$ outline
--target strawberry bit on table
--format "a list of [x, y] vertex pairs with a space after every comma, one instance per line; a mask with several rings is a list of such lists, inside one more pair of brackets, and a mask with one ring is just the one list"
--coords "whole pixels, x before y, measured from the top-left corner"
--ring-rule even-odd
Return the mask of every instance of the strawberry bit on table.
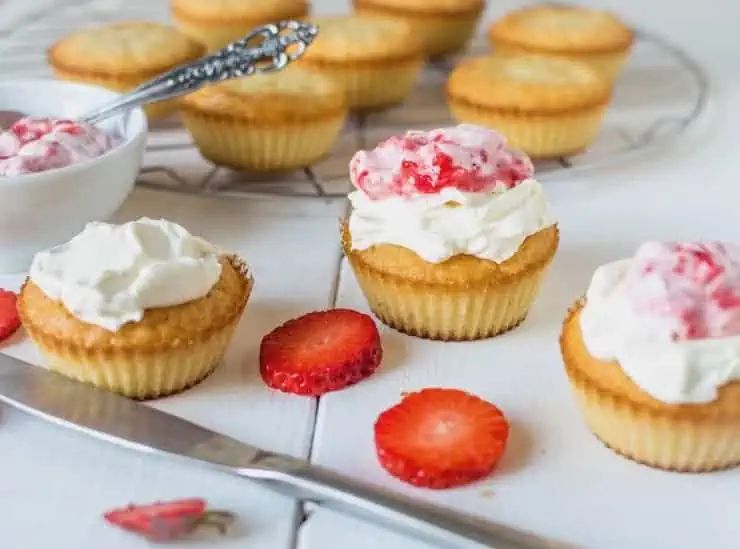
[[17, 295], [13, 292], [4, 289], [0, 289], [0, 341], [8, 338], [20, 327], [21, 321], [17, 309]]
[[124, 508], [110, 511], [104, 514], [105, 521], [125, 529], [137, 533], [153, 541], [168, 541], [178, 539], [186, 536], [198, 528], [204, 526], [213, 527], [223, 534], [236, 517], [232, 513], [223, 511], [208, 511], [204, 499], [194, 498], [167, 502], [159, 502], [147, 505], [130, 505]]
[[485, 477], [493, 470], [503, 453], [508, 439], [509, 427], [506, 419], [496, 406], [464, 391], [454, 389], [430, 388], [408, 395], [399, 403], [381, 414], [375, 424], [375, 443], [380, 464], [392, 475], [415, 486], [437, 489], [449, 488], [466, 484]]
[[671, 337], [675, 340], [691, 340], [704, 338], [740, 335], [740, 246], [715, 242], [698, 243], [686, 242], [665, 243], [651, 242], [641, 246], [632, 262], [627, 279], [627, 291], [635, 309], [641, 313], [671, 320]]
[[356, 383], [369, 376], [376, 370], [382, 360], [382, 351], [379, 333], [373, 320], [367, 315], [347, 309], [336, 309], [322, 312], [313, 312], [288, 322], [277, 328], [263, 338], [260, 349], [260, 369], [263, 380], [271, 388], [290, 393], [315, 396], [331, 391], [339, 390]]
[[17, 121], [6, 131], [0, 133], [0, 176], [11, 176], [63, 167], [100, 156], [116, 144], [116, 139], [92, 125], [71, 120], [27, 117]]
[[534, 168], [528, 157], [522, 153], [507, 148], [505, 136], [489, 129], [467, 124], [440, 129], [428, 132], [412, 131], [402, 136], [394, 136], [381, 143], [373, 151], [358, 151], [349, 165], [352, 183], [374, 201], [395, 196], [408, 197], [437, 193], [444, 188], [453, 187], [465, 192], [493, 192], [506, 190], [533, 176]]

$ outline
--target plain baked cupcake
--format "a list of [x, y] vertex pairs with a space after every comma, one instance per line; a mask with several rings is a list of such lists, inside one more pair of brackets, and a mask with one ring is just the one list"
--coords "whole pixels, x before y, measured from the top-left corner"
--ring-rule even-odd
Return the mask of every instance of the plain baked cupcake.
[[355, 10], [361, 14], [381, 16], [404, 21], [412, 27], [416, 36], [421, 39], [426, 54], [433, 57], [453, 53], [463, 49], [474, 33], [476, 25], [485, 5], [484, 0], [354, 0]]
[[220, 253], [211, 244], [192, 236], [180, 226], [167, 221], [143, 219], [118, 226], [102, 223], [89, 223], [84, 231], [67, 243], [36, 255], [28, 278], [19, 295], [18, 309], [26, 330], [53, 370], [72, 378], [134, 398], [143, 399], [163, 396], [183, 390], [205, 378], [218, 364], [246, 305], [252, 286], [252, 280], [244, 263], [237, 257]]
[[610, 98], [610, 87], [605, 78], [585, 64], [565, 59], [539, 56], [484, 56], [465, 60], [454, 69], [447, 82], [447, 102], [457, 121], [480, 124], [504, 132], [511, 145], [537, 158], [559, 157], [579, 152], [586, 148], [596, 137]]
[[371, 110], [384, 108], [403, 101], [409, 94], [424, 61], [420, 43], [406, 23], [399, 21], [363, 16], [314, 17], [313, 21], [319, 28], [319, 35], [298, 63], [303, 66], [321, 73], [331, 78], [343, 88], [350, 108], [357, 110]]
[[493, 336], [513, 328], [525, 318], [558, 245], [558, 232], [540, 184], [532, 178], [534, 168], [527, 157], [506, 147], [503, 135], [471, 124], [426, 132], [412, 132], [388, 139], [371, 152], [359, 151], [350, 164], [351, 178], [357, 190], [349, 195], [353, 208], [342, 234], [344, 251], [374, 314], [383, 322], [405, 333], [432, 339], [449, 340], [472, 340]]
[[347, 108], [343, 90], [329, 78], [318, 73], [297, 67], [291, 67], [282, 71], [257, 75], [225, 82], [204, 88], [184, 98], [182, 104], [184, 121], [203, 156], [215, 163], [239, 169], [266, 170], [293, 169], [309, 165], [329, 152], [346, 118]]
[[[132, 21], [111, 24], [79, 31], [64, 37], [50, 48], [48, 58], [56, 76], [66, 80], [80, 81], [98, 85], [120, 92], [125, 92], [177, 66], [197, 59], [205, 53], [204, 47], [168, 26], [148, 22]], [[145, 106], [146, 113], [151, 117], [164, 116], [173, 112], [178, 107], [176, 99]]]
[[574, 6], [541, 5], [521, 9], [510, 13], [493, 24], [489, 31], [489, 39], [497, 53], [512, 54], [532, 53], [567, 58], [587, 63], [610, 81], [616, 77], [628, 56], [634, 40], [634, 33], [614, 15], [609, 12]]
[[242, 38], [259, 26], [283, 20], [305, 17], [309, 11], [309, 3], [304, 0], [170, 0], [171, 12], [176, 26], [184, 33], [193, 39], [203, 44], [211, 51], [219, 49], [232, 41]]
[[698, 472], [725, 468], [740, 464], [740, 246], [720, 243], [652, 243], [641, 245], [634, 257], [602, 266], [595, 273], [585, 299], [576, 303], [568, 313], [561, 336], [561, 348], [570, 383], [588, 424], [597, 437], [616, 452], [644, 464], [669, 470]]

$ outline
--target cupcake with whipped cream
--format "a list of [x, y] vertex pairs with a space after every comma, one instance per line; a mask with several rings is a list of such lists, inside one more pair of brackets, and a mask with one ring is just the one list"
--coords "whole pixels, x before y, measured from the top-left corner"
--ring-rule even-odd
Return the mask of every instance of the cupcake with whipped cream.
[[200, 381], [213, 371], [223, 354], [246, 305], [253, 283], [244, 262], [235, 256], [223, 253], [205, 240], [193, 236], [182, 227], [168, 221], [143, 218], [126, 224], [89, 223], [82, 232], [67, 243], [37, 254], [33, 261], [29, 276], [20, 293], [18, 307], [25, 328], [52, 368], [62, 374], [134, 398], [154, 398], [178, 392]]
[[725, 468], [740, 464], [740, 246], [715, 242], [649, 242], [640, 246], [634, 257], [602, 266], [595, 273], [585, 298], [574, 305], [566, 318], [561, 338], [561, 347], [567, 373], [579, 404], [592, 431], [608, 446], [620, 454], [647, 465], [670, 470], [698, 472]]
[[383, 141], [372, 151], [359, 151], [350, 162], [351, 180], [357, 190], [348, 195], [354, 209], [343, 229], [343, 247], [374, 314], [386, 324], [408, 334], [439, 340], [474, 340], [493, 336], [517, 326], [525, 317], [558, 246], [558, 231], [540, 184], [533, 177], [533, 166], [525, 154], [507, 148], [505, 138], [495, 131], [472, 125], [464, 125], [425, 132], [415, 131]]

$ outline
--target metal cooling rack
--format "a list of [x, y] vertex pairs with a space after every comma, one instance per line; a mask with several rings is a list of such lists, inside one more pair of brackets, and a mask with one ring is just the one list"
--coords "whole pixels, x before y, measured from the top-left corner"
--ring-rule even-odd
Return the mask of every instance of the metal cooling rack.
[[[443, 95], [443, 85], [456, 59], [428, 64], [412, 94], [404, 104], [379, 113], [351, 117], [328, 157], [302, 170], [271, 174], [242, 172], [214, 166], [200, 157], [189, 135], [176, 118], [152, 124], [142, 171], [138, 181], [139, 186], [181, 193], [238, 198], [260, 195], [330, 199], [344, 197], [348, 191], [347, 168], [352, 154], [359, 148], [372, 145], [393, 134], [404, 132], [409, 128], [428, 129], [453, 124]], [[633, 153], [664, 145], [686, 133], [705, 109], [708, 98], [708, 79], [702, 67], [682, 48], [652, 33], [639, 30], [632, 55], [615, 88], [614, 96], [597, 140], [584, 153], [536, 163], [539, 179], [554, 179], [576, 170], [587, 170], [618, 162]], [[140, 19], [167, 21], [166, 3], [146, 0], [92, 0], [85, 2], [65, 2], [56, 5], [52, 15], [30, 14], [11, 29], [0, 30], [0, 73], [5, 77], [49, 76], [44, 50], [59, 37], [86, 24], [97, 24], [111, 20]], [[471, 47], [468, 55], [487, 51], [485, 41], [481, 36]]]

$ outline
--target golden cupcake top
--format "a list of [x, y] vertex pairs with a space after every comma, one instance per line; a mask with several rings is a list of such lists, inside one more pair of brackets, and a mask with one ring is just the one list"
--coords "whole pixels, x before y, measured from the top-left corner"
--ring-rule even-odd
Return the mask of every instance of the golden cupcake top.
[[607, 53], [625, 50], [630, 46], [633, 40], [633, 32], [613, 14], [609, 12], [572, 6], [541, 5], [522, 9], [510, 13], [492, 25], [489, 32], [491, 38], [494, 42], [516, 46], [521, 48], [545, 51], [553, 53]]
[[64, 342], [101, 352], [127, 349], [141, 353], [160, 351], [184, 346], [210, 337], [213, 333], [234, 320], [241, 314], [252, 287], [252, 281], [243, 262], [235, 257], [222, 256], [220, 260], [221, 274], [213, 288], [203, 297], [175, 306], [147, 309], [139, 321], [127, 323], [115, 331], [82, 321], [69, 311], [60, 301], [52, 299], [31, 279], [26, 282], [20, 293], [19, 308], [24, 324], [40, 336], [51, 341]]
[[359, 15], [350, 16], [313, 17], [311, 21], [319, 27], [319, 35], [303, 57], [306, 62], [366, 62], [415, 58], [421, 56], [421, 45], [409, 25], [402, 21]]
[[[113, 331], [128, 323], [140, 320], [146, 309], [178, 305], [205, 296], [220, 277], [219, 252], [215, 246], [191, 234], [181, 226], [163, 219], [140, 218], [120, 225], [98, 222], [88, 223], [82, 232], [66, 243], [36, 253], [30, 269], [29, 278], [53, 300], [57, 300], [82, 321]], [[105, 254], [109, 250], [115, 250], [116, 254]]]
[[667, 403], [651, 395], [639, 386], [626, 374], [617, 360], [603, 360], [593, 356], [589, 351], [583, 337], [581, 322], [585, 301], [581, 300], [572, 306], [568, 312], [563, 325], [560, 341], [561, 348], [569, 374], [579, 386], [594, 384], [596, 390], [613, 398], [623, 399], [632, 403], [680, 417], [688, 417], [712, 410], [720, 415], [727, 413], [740, 414], [740, 382], [731, 382], [719, 388], [717, 398], [710, 402], [688, 405], [684, 403]]
[[355, 0], [354, 3], [357, 8], [373, 8], [391, 13], [396, 12], [400, 14], [417, 14], [421, 15], [428, 14], [463, 14], [476, 13], [482, 11], [484, 6], [484, 0]]
[[78, 31], [61, 39], [49, 51], [49, 60], [55, 67], [66, 71], [91, 75], [104, 74], [143, 76], [153, 76], [179, 64], [198, 58], [204, 54], [204, 47], [172, 28], [164, 25], [148, 22], [132, 21], [116, 23]]
[[237, 23], [241, 20], [277, 20], [305, 16], [309, 10], [309, 6], [307, 0], [171, 0], [171, 8], [178, 17], [195, 19], [201, 21], [211, 21], [215, 23]]
[[343, 223], [342, 228], [342, 245], [346, 255], [364, 267], [387, 276], [440, 285], [465, 284], [468, 288], [483, 285], [489, 286], [493, 283], [506, 284], [546, 266], [555, 254], [559, 243], [559, 230], [554, 224], [526, 238], [515, 255], [499, 263], [480, 259], [468, 254], [455, 255], [441, 263], [432, 263], [424, 260], [411, 249], [395, 244], [379, 244], [363, 250], [353, 249], [353, 239], [348, 223]]
[[584, 63], [558, 58], [530, 55], [518, 56], [483, 56], [466, 60], [456, 67], [448, 79], [447, 92], [450, 99], [467, 102], [472, 105], [505, 110], [540, 113], [555, 113], [590, 107], [606, 103], [610, 95], [610, 85], [605, 79]]
[[252, 120], [283, 122], [316, 119], [326, 116], [334, 116], [346, 110], [346, 102], [343, 90], [329, 78], [310, 70], [294, 66], [274, 73], [266, 73], [228, 81], [215, 85], [206, 87], [184, 98], [184, 108], [208, 113], [212, 115]]

